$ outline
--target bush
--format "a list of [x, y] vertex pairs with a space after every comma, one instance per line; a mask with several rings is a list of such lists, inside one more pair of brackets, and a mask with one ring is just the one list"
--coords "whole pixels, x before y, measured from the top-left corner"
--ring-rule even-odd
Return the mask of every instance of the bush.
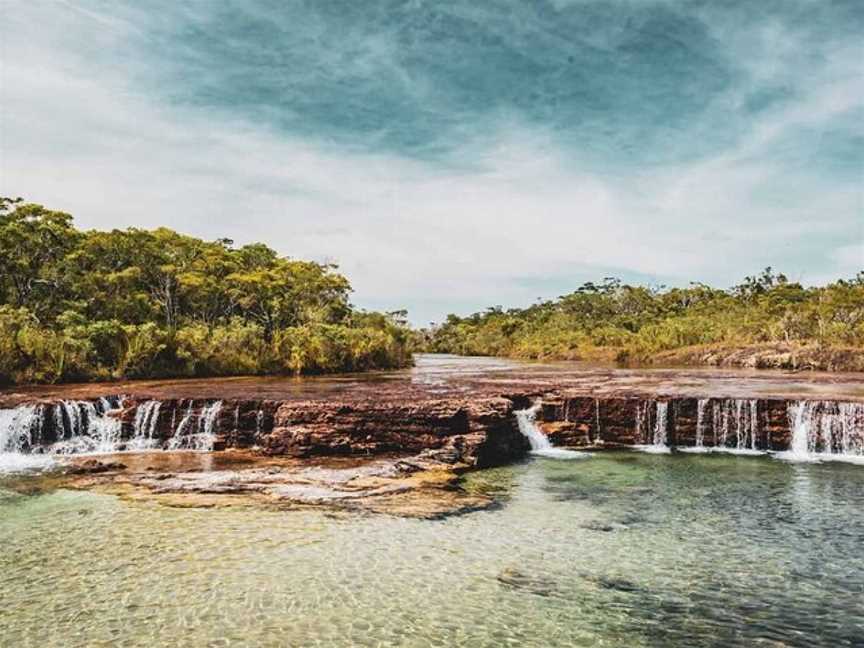
[[162, 228], [150, 232], [138, 229], [80, 232], [73, 227], [71, 215], [0, 197], [0, 382], [51, 382], [67, 380], [251, 374], [272, 372], [300, 373], [399, 367], [410, 364], [410, 350], [416, 342], [404, 320], [404, 312], [368, 313], [354, 310], [349, 303], [350, 283], [331, 265], [280, 257], [262, 243], [235, 248], [230, 240], [203, 241]]
[[864, 272], [853, 279], [818, 288], [805, 288], [768, 269], [725, 292], [698, 283], [688, 288], [659, 289], [628, 286], [611, 277], [600, 283], [589, 283], [555, 301], [540, 303], [528, 308], [503, 311], [498, 307], [463, 318], [451, 314], [443, 324], [423, 333], [424, 348], [439, 352], [536, 358], [646, 360], [669, 351], [709, 345], [723, 345], [730, 348], [761, 344], [814, 345], [830, 349], [864, 346]]

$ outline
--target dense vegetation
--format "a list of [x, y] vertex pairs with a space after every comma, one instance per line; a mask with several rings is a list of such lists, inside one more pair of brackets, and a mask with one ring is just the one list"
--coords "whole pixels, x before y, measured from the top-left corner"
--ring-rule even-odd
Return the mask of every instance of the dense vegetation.
[[851, 280], [841, 280], [824, 287], [806, 288], [767, 268], [761, 275], [751, 277], [729, 290], [720, 290], [698, 283], [686, 288], [653, 288], [625, 285], [619, 279], [607, 278], [601, 284], [587, 283], [571, 294], [527, 308], [504, 310], [500, 306], [467, 317], [449, 316], [443, 324], [426, 332], [426, 348], [434, 352], [538, 358], [613, 360], [621, 362], [669, 362], [864, 370], [864, 271]]
[[333, 266], [282, 258], [262, 243], [236, 247], [228, 239], [207, 242], [166, 229], [81, 232], [73, 227], [71, 215], [0, 197], [0, 382], [35, 382], [143, 377], [191, 376], [348, 371], [403, 366], [410, 363], [410, 331], [404, 323], [404, 311], [387, 314], [357, 311], [349, 304], [350, 283]]

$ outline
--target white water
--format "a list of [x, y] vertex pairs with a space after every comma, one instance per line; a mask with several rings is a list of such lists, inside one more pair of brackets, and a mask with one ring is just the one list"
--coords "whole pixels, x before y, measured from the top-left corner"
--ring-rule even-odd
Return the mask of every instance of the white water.
[[215, 425], [222, 408], [222, 401], [217, 401], [201, 409], [193, 428], [193, 402], [190, 403], [184, 416], [168, 445], [168, 449], [174, 450], [181, 449], [200, 451], [212, 451], [215, 439]]
[[[50, 467], [58, 456], [111, 453], [160, 449], [164, 445], [157, 433], [162, 402], [152, 400], [139, 404], [136, 409], [130, 438], [124, 439], [122, 423], [119, 414], [123, 397], [101, 398], [96, 401], [60, 401], [52, 405], [24, 405], [10, 409], [0, 409], [0, 473]], [[197, 417], [191, 402], [178, 426], [164, 447], [174, 450], [208, 451], [213, 448], [218, 418], [223, 403], [219, 401], [203, 407]], [[46, 438], [53, 428], [55, 434]], [[175, 419], [172, 411], [172, 429]]]
[[853, 463], [864, 463], [864, 403], [819, 401], [800, 401], [789, 404], [787, 412], [792, 436], [789, 451], [776, 453], [775, 456], [785, 460], [802, 462], [821, 461], [843, 461]]
[[[685, 452], [698, 453], [724, 453], [738, 455], [764, 455], [765, 451], [757, 447], [759, 430], [758, 401], [754, 399], [722, 399], [711, 401], [711, 399], [698, 399], [697, 406], [696, 443], [694, 447], [682, 447], [677, 449]], [[714, 445], [706, 446], [705, 442], [709, 437], [709, 433]], [[709, 417], [709, 404], [711, 407]]]
[[577, 459], [589, 457], [589, 453], [570, 450], [554, 447], [546, 436], [539, 429], [536, 424], [536, 416], [542, 405], [538, 402], [528, 409], [516, 411], [515, 413], [519, 430], [529, 441], [532, 455], [558, 459]]
[[12, 409], [0, 409], [0, 472], [16, 472], [33, 468], [43, 468], [49, 466], [53, 463], [50, 457], [29, 454], [29, 450], [32, 446], [41, 426], [44, 413], [44, 407], [27, 405]]
[[714, 439], [714, 446], [710, 448], [710, 452], [722, 452], [738, 455], [764, 455], [766, 451], [758, 449], [759, 427], [759, 402], [754, 399], [746, 399], [736, 398], [715, 401], [712, 408], [711, 429]]
[[699, 399], [697, 402], [697, 427], [695, 444], [696, 448], [704, 448], [704, 434], [706, 426], [706, 411], [708, 403], [708, 399]]
[[712, 451], [714, 448], [705, 446], [705, 434], [708, 429], [708, 421], [707, 412], [710, 399], [699, 399], [697, 402], [697, 415], [696, 430], [695, 445], [691, 447], [677, 447], [676, 450], [687, 453], [693, 453], [706, 454]]
[[161, 407], [161, 401], [152, 400], [138, 405], [135, 416], [133, 426], [133, 436], [128, 445], [130, 449], [142, 450], [154, 448], [158, 443], [158, 439], [155, 438], [156, 428]]
[[[641, 451], [656, 454], [666, 454], [672, 452], [667, 443], [668, 429], [668, 402], [658, 401], [647, 401], [638, 403], [636, 411], [636, 436], [644, 443], [634, 446]], [[654, 407], [654, 425], [651, 427], [651, 415], [650, 408], [652, 403]]]
[[653, 442], [653, 446], [667, 446], [668, 420], [668, 402], [656, 402], [656, 417], [654, 429]]

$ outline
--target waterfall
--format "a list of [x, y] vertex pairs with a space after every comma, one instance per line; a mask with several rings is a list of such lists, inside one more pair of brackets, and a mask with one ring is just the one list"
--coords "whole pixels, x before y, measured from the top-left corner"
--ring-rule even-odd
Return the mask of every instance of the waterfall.
[[847, 402], [811, 401], [804, 400], [790, 403], [787, 409], [791, 438], [788, 452], [776, 453], [779, 458], [795, 461], [808, 461], [831, 460], [864, 463], [864, 403]]
[[536, 424], [536, 416], [542, 406], [539, 401], [527, 409], [516, 411], [515, 414], [519, 430], [529, 441], [532, 454], [549, 458], [570, 459], [582, 458], [591, 456], [587, 453], [575, 451], [554, 447], [547, 437], [540, 431]]
[[712, 415], [709, 419], [708, 412], [708, 407], [710, 403], [710, 399], [705, 398], [697, 400], [697, 415], [694, 447], [678, 447], [675, 449], [689, 453], [708, 453], [713, 449], [705, 446], [706, 431], [709, 429], [709, 421], [713, 421], [715, 414], [713, 407], [711, 411]]
[[[696, 448], [690, 451], [721, 452], [736, 454], [765, 454], [758, 446], [759, 430], [758, 401], [754, 399], [701, 399], [697, 400]], [[711, 447], [705, 446], [705, 441], [710, 428], [713, 443]], [[709, 415], [709, 402], [711, 406]]]
[[659, 447], [667, 447], [668, 413], [668, 402], [656, 402], [656, 417], [653, 438], [653, 445]]
[[[642, 442], [634, 447], [646, 452], [662, 454], [671, 452], [667, 442], [669, 418], [668, 401], [640, 401], [636, 407], [636, 438]], [[654, 412], [654, 424], [651, 426], [651, 408], [652, 404]]]
[[639, 401], [636, 406], [635, 425], [635, 439], [643, 443], [648, 443], [649, 437], [650, 422], [649, 419], [649, 402]]
[[28, 406], [11, 409], [0, 410], [0, 453], [21, 453], [30, 449], [34, 444], [34, 437], [41, 427], [45, 409], [41, 406]]
[[194, 413], [194, 402], [190, 401], [187, 411], [173, 435], [168, 444], [168, 449], [173, 450], [182, 449], [200, 451], [211, 451], [214, 445], [217, 420], [222, 408], [222, 401], [217, 401], [203, 407], [193, 425]]
[[100, 415], [95, 405], [89, 402], [83, 402], [82, 407], [86, 413], [87, 429], [85, 437], [93, 439], [93, 451], [105, 453], [115, 451], [121, 439], [122, 423], [119, 418], [103, 415], [112, 410], [107, 410]]
[[[0, 471], [4, 472], [32, 467], [44, 467], [52, 464], [52, 456], [116, 451], [121, 439], [121, 423], [119, 418], [106, 415], [119, 407], [120, 397], [100, 399], [96, 402], [63, 400], [52, 405], [24, 405], [10, 409], [0, 409]], [[49, 432], [53, 426], [53, 435]]]
[[186, 411], [175, 429], [172, 437], [168, 442], [167, 449], [171, 450], [180, 449], [182, 446], [184, 436], [187, 434], [187, 429], [190, 425], [193, 418], [193, 410], [194, 402], [190, 400]]
[[0, 473], [49, 466], [52, 462], [50, 457], [42, 455], [35, 455], [30, 452], [36, 444], [44, 422], [45, 407], [41, 405], [26, 405], [11, 409], [0, 409]]
[[[190, 401], [181, 421], [166, 444], [159, 437], [162, 403], [153, 399], [137, 405], [131, 427], [125, 438], [120, 412], [125, 397], [113, 396], [90, 401], [63, 400], [52, 404], [26, 405], [0, 410], [0, 473], [51, 465], [57, 456], [159, 449], [209, 451], [213, 448], [222, 401], [218, 401], [202, 407], [196, 417], [194, 403]], [[172, 411], [172, 429], [175, 414]]]
[[121, 423], [119, 419], [105, 414], [116, 409], [110, 400], [106, 399], [97, 406], [95, 402], [88, 401], [61, 401], [53, 406], [54, 411], [53, 418], [57, 435], [56, 442], [42, 449], [47, 454], [61, 455], [91, 453], [108, 453], [116, 451], [121, 438]]
[[538, 402], [528, 409], [516, 411], [516, 416], [519, 430], [529, 441], [532, 451], [545, 450], [552, 448], [552, 444], [544, 434], [540, 432], [536, 425], [536, 415], [542, 405]]
[[[788, 412], [790, 423], [790, 427], [792, 434], [789, 452], [790, 458], [805, 460], [810, 457], [811, 450], [811, 428], [810, 421], [812, 417], [812, 404], [806, 401], [792, 404], [789, 407]], [[812, 447], [815, 449], [815, 439], [813, 439]]]
[[129, 443], [129, 449], [141, 450], [153, 448], [158, 442], [155, 436], [161, 405], [161, 401], [150, 400], [137, 406], [133, 426], [133, 436]]
[[697, 419], [695, 445], [698, 448], [704, 448], [704, 435], [706, 424], [706, 411], [709, 400], [707, 399], [699, 399], [697, 402]]
[[222, 401], [217, 401], [203, 410], [199, 424], [199, 432], [194, 449], [204, 451], [212, 450], [215, 438], [217, 419], [222, 407]]

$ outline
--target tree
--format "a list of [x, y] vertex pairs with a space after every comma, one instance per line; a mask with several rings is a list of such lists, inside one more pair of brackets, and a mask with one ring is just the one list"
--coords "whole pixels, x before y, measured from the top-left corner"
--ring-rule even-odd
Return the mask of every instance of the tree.
[[72, 226], [72, 218], [69, 214], [47, 210], [40, 205], [22, 203], [20, 199], [2, 198], [0, 202], [0, 293], [4, 302], [20, 307], [27, 307], [39, 316], [57, 312], [62, 292], [63, 277], [58, 264], [78, 243], [80, 236]]

